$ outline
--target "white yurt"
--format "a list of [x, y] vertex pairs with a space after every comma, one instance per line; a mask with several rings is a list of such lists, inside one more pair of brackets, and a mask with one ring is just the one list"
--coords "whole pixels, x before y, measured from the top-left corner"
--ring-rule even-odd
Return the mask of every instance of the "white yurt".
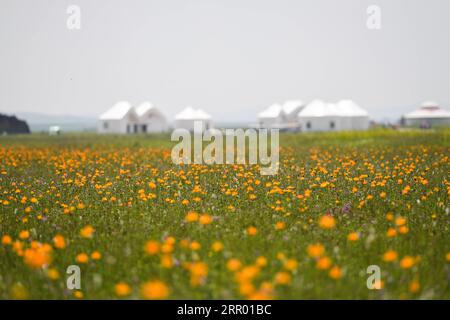
[[403, 116], [402, 121], [404, 125], [409, 126], [419, 126], [425, 128], [434, 127], [432, 126], [450, 125], [450, 111], [447, 110], [440, 107], [438, 103], [434, 102], [424, 102], [420, 108], [407, 114]]
[[346, 100], [342, 100], [337, 103], [336, 106], [341, 117], [341, 130], [367, 130], [370, 125], [369, 115], [367, 111], [362, 108], [353, 101], [348, 99]]
[[149, 102], [143, 102], [134, 109], [136, 113], [138, 118], [139, 130], [140, 133], [157, 133], [164, 132], [168, 130], [168, 123], [166, 118], [163, 113], [154, 106], [154, 105]]
[[279, 104], [273, 104], [263, 111], [257, 115], [259, 128], [284, 128], [286, 121], [286, 116], [283, 110], [283, 107]]
[[179, 113], [175, 115], [175, 128], [179, 128], [186, 129], [192, 131], [194, 130], [194, 126], [195, 122], [200, 122], [202, 131], [212, 128], [212, 117], [204, 111], [200, 109], [195, 109], [189, 106], [188, 106]]
[[138, 117], [134, 109], [130, 103], [126, 101], [119, 101], [111, 108], [100, 116], [99, 118], [98, 133], [137, 133], [139, 129], [138, 124]]
[[367, 130], [369, 127], [369, 116], [367, 112], [351, 100], [342, 100], [336, 104], [332, 103], [327, 103], [321, 100], [314, 100], [301, 110], [298, 115], [300, 130], [305, 132], [314, 131], [334, 131], [357, 130]]
[[298, 120], [298, 114], [305, 106], [305, 105], [302, 101], [298, 100], [287, 100], [283, 105], [283, 110], [285, 114], [287, 122], [297, 122]]

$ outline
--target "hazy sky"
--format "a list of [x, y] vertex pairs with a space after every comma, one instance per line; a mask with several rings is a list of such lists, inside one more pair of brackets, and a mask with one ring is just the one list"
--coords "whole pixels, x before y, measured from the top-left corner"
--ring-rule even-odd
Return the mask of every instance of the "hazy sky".
[[[147, 100], [153, 102], [170, 118], [187, 105], [202, 108], [212, 114], [216, 122], [255, 121], [256, 113], [271, 104], [289, 99], [300, 99], [308, 102], [318, 97], [332, 102], [344, 98], [351, 98], [367, 109], [374, 119], [394, 118], [416, 107], [424, 100], [435, 100], [450, 108], [450, 0], [311, 0], [307, 1], [293, 0], [161, 0], [157, 1], [111, 0], [0, 0], [0, 112], [14, 113], [20, 111], [96, 116], [119, 100], [128, 100], [134, 104]], [[81, 8], [81, 30], [70, 30], [66, 27], [67, 7], [74, 4]], [[366, 8], [373, 3], [381, 8], [381, 30], [368, 30]]]

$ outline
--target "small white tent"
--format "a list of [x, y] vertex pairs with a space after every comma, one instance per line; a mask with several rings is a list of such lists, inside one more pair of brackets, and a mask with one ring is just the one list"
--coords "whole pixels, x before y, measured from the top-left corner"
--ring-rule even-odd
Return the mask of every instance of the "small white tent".
[[164, 132], [168, 130], [168, 125], [166, 117], [153, 105], [149, 102], [144, 102], [135, 108], [136, 113], [138, 117], [139, 131], [141, 133], [155, 133]]
[[416, 110], [405, 115], [402, 120], [405, 126], [414, 126], [429, 127], [443, 125], [450, 125], [450, 111], [447, 110], [440, 107], [438, 103], [434, 102], [424, 102], [420, 108]]
[[301, 130], [306, 132], [311, 131], [332, 131], [355, 130], [367, 130], [369, 127], [369, 117], [367, 112], [351, 100], [342, 100], [336, 104], [330, 103], [326, 103], [320, 100], [314, 100], [299, 112], [298, 117]]
[[336, 104], [341, 120], [341, 130], [367, 130], [370, 125], [369, 115], [367, 111], [362, 108], [353, 101], [351, 100], [341, 100]]
[[258, 120], [258, 124], [260, 128], [281, 128], [285, 126], [286, 120], [286, 115], [284, 111], [283, 112], [283, 107], [279, 104], [273, 104], [265, 110], [261, 112], [257, 115]]
[[98, 129], [99, 133], [127, 133], [138, 132], [138, 119], [137, 115], [135, 111], [129, 102], [125, 101], [120, 101], [107, 111], [100, 116]]
[[212, 119], [210, 115], [200, 109], [195, 109], [189, 106], [184, 109], [179, 113], [175, 117], [175, 128], [181, 128], [193, 131], [195, 122], [200, 122], [202, 130], [210, 129], [212, 126]]

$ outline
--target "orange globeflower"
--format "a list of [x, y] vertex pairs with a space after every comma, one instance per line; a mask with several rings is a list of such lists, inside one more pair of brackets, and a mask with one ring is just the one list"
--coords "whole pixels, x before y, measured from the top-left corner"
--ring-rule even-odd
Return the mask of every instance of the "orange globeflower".
[[390, 237], [395, 237], [397, 233], [397, 231], [393, 228], [389, 228], [387, 231], [386, 235], [388, 236], [386, 237], [392, 238]]
[[288, 259], [284, 264], [283, 266], [286, 270], [293, 271], [296, 269], [297, 269], [298, 263], [295, 259]]
[[313, 258], [317, 258], [323, 255], [325, 251], [325, 249], [323, 245], [319, 243], [315, 243], [317, 244], [312, 244], [307, 247], [307, 252], [309, 256]]
[[54, 246], [59, 249], [64, 249], [66, 247], [66, 243], [64, 238], [63, 236], [58, 234], [53, 238]]
[[413, 280], [410, 284], [409, 286], [409, 290], [411, 293], [415, 293], [419, 292], [420, 288], [420, 284], [417, 280]]
[[114, 289], [117, 296], [122, 297], [130, 295], [131, 291], [131, 289], [129, 285], [127, 283], [123, 282], [120, 282], [115, 285]]
[[95, 252], [92, 252], [91, 257], [93, 260], [100, 260], [101, 258], [101, 253], [97, 251], [93, 251]]
[[199, 223], [203, 225], [211, 224], [213, 220], [212, 218], [213, 217], [208, 214], [204, 214], [199, 217]]
[[256, 260], [256, 265], [260, 267], [263, 267], [267, 265], [267, 259], [263, 256], [259, 256]]
[[404, 217], [400, 216], [398, 216], [395, 220], [396, 227], [397, 226], [402, 226], [406, 224], [406, 219]]
[[190, 213], [189, 211], [185, 217], [186, 222], [191, 223], [189, 222], [194, 222], [198, 220], [198, 213], [194, 212], [195, 211], [190, 211]]
[[89, 259], [88, 255], [85, 253], [81, 253], [76, 256], [76, 261], [79, 263], [87, 263]]
[[324, 229], [329, 229], [334, 228], [336, 223], [334, 217], [328, 214], [324, 215], [319, 219], [319, 226]]
[[23, 240], [29, 238], [30, 234], [28, 230], [22, 230], [19, 234], [19, 238]]
[[325, 270], [330, 268], [331, 264], [331, 259], [328, 257], [321, 257], [316, 263], [316, 268], [321, 270]]
[[190, 280], [191, 286], [197, 286], [202, 283], [205, 279], [208, 273], [208, 267], [205, 263], [201, 262], [195, 262], [191, 264], [190, 263], [189, 270], [191, 274], [191, 278]]
[[347, 238], [349, 242], [350, 241], [357, 241], [359, 238], [359, 234], [355, 232], [351, 232], [353, 233], [348, 234]]
[[251, 236], [253, 236], [257, 234], [257, 228], [253, 226], [251, 226], [247, 228], [247, 234]]
[[240, 269], [242, 265], [240, 261], [237, 259], [233, 259], [235, 258], [228, 260], [227, 265], [228, 270], [232, 271], [236, 271]]
[[8, 235], [3, 235], [1, 241], [3, 245], [10, 245], [12, 242], [12, 238]]
[[408, 269], [415, 265], [415, 259], [413, 257], [409, 256], [405, 256], [400, 262], [400, 267], [403, 269]]
[[336, 266], [335, 266], [331, 268], [329, 272], [329, 276], [333, 279], [340, 279], [342, 276], [342, 272], [340, 268]]
[[218, 252], [222, 251], [224, 246], [223, 245], [221, 242], [217, 241], [215, 241], [212, 245], [212, 249], [214, 252]]
[[275, 276], [275, 282], [276, 284], [285, 285], [289, 284], [291, 282], [291, 278], [292, 279], [290, 274], [286, 272], [278, 272]]
[[160, 246], [158, 242], [153, 240], [151, 240], [146, 243], [145, 248], [146, 253], [150, 255], [154, 255], [158, 253], [160, 248]]
[[52, 251], [51, 247], [47, 244], [43, 244], [37, 243], [34, 247], [26, 249], [24, 252], [24, 262], [30, 267], [34, 269], [38, 269], [46, 266], [50, 264], [51, 260], [51, 255]]
[[446, 254], [446, 260], [450, 262], [450, 252]]
[[91, 225], [88, 225], [84, 227], [80, 230], [80, 233], [81, 237], [86, 238], [90, 238], [92, 237], [95, 230]]
[[59, 273], [55, 268], [51, 268], [47, 270], [47, 275], [51, 280], [55, 280], [59, 279]]
[[383, 256], [383, 260], [386, 262], [391, 262], [396, 260], [398, 256], [396, 251], [392, 250], [389, 250], [385, 252]]
[[282, 230], [285, 228], [286, 224], [283, 222], [280, 221], [275, 224], [275, 229], [278, 230]]

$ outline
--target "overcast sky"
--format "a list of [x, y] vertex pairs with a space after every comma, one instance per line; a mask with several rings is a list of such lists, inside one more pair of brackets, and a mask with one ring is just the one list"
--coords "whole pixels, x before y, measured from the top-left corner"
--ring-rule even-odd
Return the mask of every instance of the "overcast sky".
[[[160, 0], [156, 1], [114, 0], [0, 0], [0, 112], [12, 113], [21, 111], [96, 116], [119, 100], [127, 100], [134, 104], [147, 100], [153, 102], [170, 118], [187, 105], [202, 108], [211, 114], [217, 122], [255, 121], [256, 113], [273, 103], [293, 99], [300, 99], [308, 102], [317, 97], [331, 102], [349, 97], [368, 110], [374, 119], [394, 118], [416, 107], [424, 100], [435, 100], [448, 109], [450, 101], [450, 1], [446, 0], [292, 0]], [[69, 30], [66, 25], [68, 5], [77, 4], [81, 10], [81, 30]], [[373, 4], [381, 8], [381, 30], [369, 30], [366, 26], [368, 6]]]

